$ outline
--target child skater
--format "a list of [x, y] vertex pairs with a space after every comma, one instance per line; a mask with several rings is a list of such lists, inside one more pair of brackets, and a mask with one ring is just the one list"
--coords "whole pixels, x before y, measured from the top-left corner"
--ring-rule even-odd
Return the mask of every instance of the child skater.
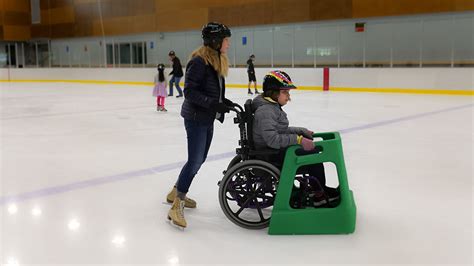
[[164, 64], [160, 64], [157, 66], [158, 74], [155, 76], [154, 81], [155, 86], [154, 84], [153, 96], [158, 98], [157, 99], [157, 111], [160, 111], [167, 112], [167, 110], [164, 105], [165, 103], [165, 98], [167, 94], [166, 87], [167, 89], [167, 85], [165, 77], [164, 72], [165, 67]]
[[[254, 110], [253, 133], [253, 139], [256, 150], [274, 149], [278, 151], [278, 154], [258, 158], [271, 163], [278, 168], [282, 169], [283, 163], [287, 148], [292, 145], [300, 144], [304, 151], [297, 151], [297, 155], [301, 155], [314, 153], [315, 149], [313, 142], [313, 131], [303, 127], [297, 127], [289, 126], [289, 121], [286, 113], [282, 107], [286, 105], [290, 100], [290, 90], [296, 89], [289, 75], [282, 71], [277, 70], [269, 72], [264, 78], [263, 85], [263, 95], [259, 95], [252, 101], [252, 109]], [[322, 163], [306, 165], [298, 169], [297, 174], [307, 174], [312, 177], [308, 182], [315, 191], [312, 195], [314, 207], [319, 207], [338, 200], [339, 198], [339, 192], [336, 188], [327, 187], [326, 183], [324, 167]]]

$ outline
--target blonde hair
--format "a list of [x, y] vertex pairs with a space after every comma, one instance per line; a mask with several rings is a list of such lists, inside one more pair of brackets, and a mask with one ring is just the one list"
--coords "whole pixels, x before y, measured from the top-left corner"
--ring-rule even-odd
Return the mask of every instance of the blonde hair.
[[206, 65], [210, 65], [215, 69], [218, 74], [224, 77], [226, 77], [228, 73], [229, 66], [228, 59], [227, 55], [225, 54], [220, 53], [220, 61], [219, 58], [219, 53], [215, 50], [207, 46], [202, 45], [195, 50], [191, 53], [191, 58], [198, 56], [202, 58], [205, 61]]

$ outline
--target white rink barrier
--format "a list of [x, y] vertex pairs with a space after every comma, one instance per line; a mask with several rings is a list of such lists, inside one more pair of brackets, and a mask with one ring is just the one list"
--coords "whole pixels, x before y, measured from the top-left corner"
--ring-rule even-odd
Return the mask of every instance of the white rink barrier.
[[[474, 87], [474, 68], [330, 68], [329, 83], [329, 91], [336, 91], [415, 93], [454, 94], [467, 95], [473, 95]], [[22, 69], [14, 68], [8, 69], [4, 68], [0, 70], [0, 82], [66, 82], [135, 85], [152, 85], [153, 79], [156, 72], [156, 68], [28, 68]], [[264, 75], [271, 70], [278, 69], [285, 71], [290, 75], [293, 81], [300, 89], [311, 90], [322, 90], [323, 82], [323, 68], [256, 68], [257, 83], [260, 87]], [[248, 81], [246, 68], [231, 68], [226, 79], [227, 88], [246, 88]]]

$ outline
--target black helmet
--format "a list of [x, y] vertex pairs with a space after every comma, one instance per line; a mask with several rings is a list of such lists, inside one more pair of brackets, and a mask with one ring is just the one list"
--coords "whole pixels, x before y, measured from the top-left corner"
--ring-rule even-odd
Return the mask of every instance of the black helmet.
[[175, 56], [175, 52], [174, 51], [170, 51], [168, 55], [171, 56]]
[[163, 64], [158, 64], [157, 67], [158, 70], [164, 70], [165, 69], [165, 65]]
[[204, 43], [205, 46], [208, 46], [218, 51], [220, 50], [222, 43], [223, 39], [231, 36], [231, 32], [230, 30], [226, 25], [214, 22], [211, 22], [207, 24], [202, 28], [202, 36]]
[[296, 89], [296, 86], [292, 83], [291, 79], [288, 74], [284, 72], [279, 70], [269, 72], [267, 75], [265, 75], [263, 82], [263, 91], [276, 90], [285, 90]]

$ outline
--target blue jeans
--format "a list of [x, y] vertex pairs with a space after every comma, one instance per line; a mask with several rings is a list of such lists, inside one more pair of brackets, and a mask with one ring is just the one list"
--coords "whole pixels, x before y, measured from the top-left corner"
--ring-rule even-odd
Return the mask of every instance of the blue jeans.
[[209, 150], [213, 135], [213, 122], [209, 123], [205, 123], [197, 121], [184, 119], [184, 123], [187, 134], [187, 139], [188, 159], [186, 163], [183, 167], [179, 175], [177, 183], [177, 190], [183, 193], [187, 193], [194, 177], [206, 159]]
[[167, 96], [173, 96], [173, 84], [175, 85], [178, 92], [178, 95], [181, 96], [183, 95], [182, 89], [180, 88], [179, 83], [181, 79], [181, 77], [176, 77], [173, 75], [171, 79], [169, 81], [169, 95]]

